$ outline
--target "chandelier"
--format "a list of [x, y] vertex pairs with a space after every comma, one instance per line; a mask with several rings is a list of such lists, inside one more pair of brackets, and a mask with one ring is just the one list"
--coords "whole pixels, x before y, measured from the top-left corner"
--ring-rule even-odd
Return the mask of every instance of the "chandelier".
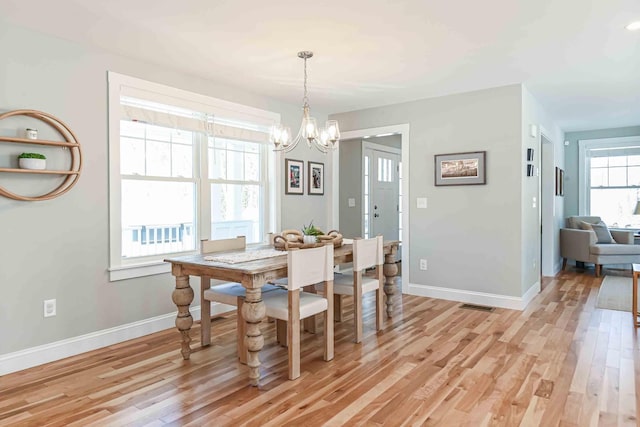
[[303, 113], [302, 122], [297, 136], [291, 141], [291, 132], [290, 128], [281, 124], [277, 124], [272, 127], [270, 134], [270, 140], [275, 146], [275, 151], [281, 151], [288, 152], [294, 149], [300, 141], [304, 139], [309, 147], [313, 146], [323, 153], [337, 149], [340, 136], [339, 126], [337, 120], [330, 120], [326, 121], [325, 128], [321, 130], [318, 129], [316, 119], [310, 116], [308, 100], [307, 81], [307, 60], [313, 56], [313, 52], [309, 51], [301, 51], [296, 55], [300, 58], [304, 60], [304, 82]]

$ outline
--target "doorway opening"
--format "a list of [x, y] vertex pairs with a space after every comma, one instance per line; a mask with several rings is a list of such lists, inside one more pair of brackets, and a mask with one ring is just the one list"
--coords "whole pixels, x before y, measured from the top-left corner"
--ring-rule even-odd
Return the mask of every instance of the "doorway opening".
[[343, 132], [339, 148], [332, 157], [332, 222], [335, 229], [339, 229], [343, 235], [369, 237], [380, 234], [387, 240], [400, 240], [401, 244], [396, 259], [406, 261], [401, 263], [402, 289], [403, 293], [408, 292], [408, 267], [409, 236], [405, 226], [409, 223], [407, 194], [408, 190], [408, 180], [401, 178], [408, 176], [409, 125], [405, 124]]

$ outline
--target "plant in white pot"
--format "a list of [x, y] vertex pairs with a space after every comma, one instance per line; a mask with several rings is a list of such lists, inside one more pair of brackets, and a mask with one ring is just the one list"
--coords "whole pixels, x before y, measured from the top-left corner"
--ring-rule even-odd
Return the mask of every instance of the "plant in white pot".
[[303, 225], [302, 231], [303, 233], [303, 243], [307, 244], [310, 243], [317, 243], [317, 236], [323, 235], [322, 231], [315, 227], [312, 222], [307, 226]]
[[23, 153], [18, 156], [19, 167], [22, 169], [40, 170], [44, 170], [46, 166], [46, 158], [43, 154], [35, 153]]

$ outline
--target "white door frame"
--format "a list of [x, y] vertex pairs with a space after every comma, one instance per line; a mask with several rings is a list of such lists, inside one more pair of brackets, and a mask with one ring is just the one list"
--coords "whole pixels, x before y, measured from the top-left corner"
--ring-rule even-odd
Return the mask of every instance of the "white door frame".
[[555, 145], [544, 129], [540, 126], [539, 139], [540, 159], [541, 171], [539, 185], [540, 217], [542, 231], [539, 251], [541, 255], [540, 266], [540, 271], [543, 276], [554, 276], [556, 263], [555, 256], [555, 241], [556, 237], [555, 216]]
[[[403, 172], [402, 189], [403, 198], [402, 217], [402, 222], [404, 226], [403, 239], [401, 247], [402, 269], [401, 274], [403, 278], [402, 283], [402, 292], [407, 294], [409, 286], [409, 248], [410, 244], [409, 237], [410, 233], [409, 210], [409, 198], [410, 200], [409, 187], [410, 176], [409, 169], [409, 141], [410, 125], [406, 123], [402, 124], [362, 129], [341, 132], [341, 139], [345, 140], [361, 138], [386, 134], [399, 134], [401, 137], [401, 141]], [[339, 231], [339, 150], [334, 150], [331, 157], [332, 173], [331, 185], [332, 191], [329, 204], [331, 224], [331, 228]]]

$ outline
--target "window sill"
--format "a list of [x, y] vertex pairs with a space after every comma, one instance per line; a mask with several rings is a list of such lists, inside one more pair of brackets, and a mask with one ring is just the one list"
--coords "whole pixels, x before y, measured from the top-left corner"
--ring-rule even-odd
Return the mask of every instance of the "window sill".
[[148, 263], [122, 266], [109, 268], [109, 281], [112, 282], [134, 278], [169, 273], [171, 270], [171, 264], [161, 261], [154, 261]]

